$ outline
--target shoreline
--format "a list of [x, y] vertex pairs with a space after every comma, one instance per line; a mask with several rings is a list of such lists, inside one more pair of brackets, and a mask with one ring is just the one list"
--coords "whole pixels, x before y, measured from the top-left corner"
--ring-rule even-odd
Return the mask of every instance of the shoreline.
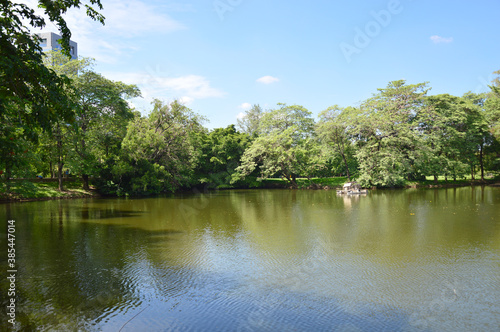
[[[8, 195], [4, 193], [0, 193], [0, 204], [11, 203], [17, 203], [37, 201], [72, 199], [91, 198], [101, 198], [105, 197], [114, 198], [118, 198], [121, 196], [109, 195], [102, 195], [94, 188], [87, 191], [68, 189], [62, 192], [55, 190], [59, 195], [55, 196], [39, 197], [23, 197], [16, 193]], [[478, 180], [459, 182], [461, 183], [415, 184], [407, 185], [403, 187], [383, 188], [367, 188], [370, 190], [390, 190], [413, 189], [435, 189], [482, 186], [500, 187], [500, 181], [491, 179], [483, 181]], [[261, 186], [256, 188], [235, 188], [213, 189], [209, 189], [209, 191], [222, 190], [231, 190], [235, 189], [239, 190], [268, 189], [310, 190], [337, 190], [343, 188], [340, 186], [333, 186], [319, 183], [315, 183], [298, 188], [291, 188], [287, 182], [282, 184], [273, 182], [275, 183], [265, 183]], [[195, 188], [179, 190], [177, 193], [185, 193], [195, 190]], [[143, 198], [157, 196], [154, 195], [150, 196], [132, 196]], [[34, 182], [40, 182], [36, 180]], [[42, 182], [48, 182], [47, 180]]]

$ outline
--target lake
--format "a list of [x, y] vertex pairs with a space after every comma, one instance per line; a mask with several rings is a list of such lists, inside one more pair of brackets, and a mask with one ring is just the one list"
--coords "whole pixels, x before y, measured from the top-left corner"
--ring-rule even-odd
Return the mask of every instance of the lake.
[[[7, 261], [7, 220], [15, 220], [16, 252], [16, 326], [18, 330], [65, 331], [265, 331], [497, 331], [500, 325], [500, 187], [465, 187], [442, 189], [376, 190], [365, 196], [337, 196], [334, 190], [233, 190], [203, 193], [188, 193], [154, 198], [86, 199], [0, 204], [1, 232], [1, 300], [3, 308], [8, 304]], [[3, 309], [2, 326], [7, 328], [7, 317]]]

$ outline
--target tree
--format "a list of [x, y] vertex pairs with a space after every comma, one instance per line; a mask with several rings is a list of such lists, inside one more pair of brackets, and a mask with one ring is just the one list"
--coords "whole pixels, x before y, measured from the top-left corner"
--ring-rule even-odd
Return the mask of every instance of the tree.
[[488, 124], [488, 130], [491, 135], [491, 144], [487, 147], [489, 151], [493, 157], [492, 163], [492, 167], [496, 169], [500, 169], [500, 70], [493, 73], [498, 75], [492, 82], [491, 89], [485, 102], [484, 107], [485, 116]]
[[250, 138], [248, 134], [237, 132], [233, 124], [225, 128], [218, 128], [213, 130], [208, 134], [202, 134], [201, 152], [197, 170], [199, 181], [202, 183], [206, 183], [211, 187], [226, 187], [230, 185], [232, 177], [240, 163], [239, 162], [245, 150], [250, 144]]
[[463, 94], [462, 99], [466, 102], [467, 122], [467, 128], [466, 139], [468, 148], [468, 155], [471, 165], [471, 171], [472, 179], [474, 179], [475, 169], [475, 161], [479, 162], [480, 170], [480, 175], [481, 181], [484, 181], [485, 162], [484, 164], [485, 149], [493, 144], [494, 138], [488, 130], [488, 121], [485, 109], [486, 94], [477, 94], [470, 92]]
[[90, 71], [84, 71], [75, 80], [75, 86], [78, 100], [77, 115], [75, 123], [77, 129], [73, 135], [75, 156], [71, 159], [77, 161], [71, 166], [82, 175], [83, 189], [89, 189], [89, 175], [97, 173], [98, 162], [97, 158], [99, 147], [103, 147], [109, 151], [109, 146], [118, 129], [114, 124], [121, 123], [125, 126], [127, 121], [132, 119], [133, 115], [126, 99], [140, 96], [140, 90], [134, 85], [128, 85], [121, 82], [115, 82], [108, 79], [97, 73]]
[[159, 100], [153, 100], [154, 108], [147, 118], [138, 116], [128, 125], [126, 135], [122, 143], [124, 160], [115, 166], [113, 172], [116, 179], [113, 183], [119, 183], [120, 189], [133, 194], [146, 194], [173, 191], [182, 186], [192, 184], [193, 174], [198, 158], [196, 145], [197, 133], [204, 130], [201, 124], [205, 119], [177, 101], [167, 104]]
[[331, 153], [328, 157], [331, 161], [337, 154], [341, 157], [346, 176], [350, 181], [351, 173], [349, 165], [355, 164], [355, 160], [354, 156], [355, 150], [349, 136], [349, 131], [354, 123], [352, 119], [356, 111], [353, 107], [342, 108], [337, 105], [335, 105], [328, 108], [319, 114], [320, 119], [316, 129], [319, 137]]
[[[23, 21], [27, 21], [34, 28], [42, 28], [47, 24], [43, 18], [35, 14], [34, 10], [28, 6], [7, 0], [0, 0], [0, 82], [0, 118], [11, 117], [18, 119], [19, 124], [25, 127], [25, 134], [32, 136], [36, 133], [35, 128], [39, 126], [46, 130], [50, 130], [53, 122], [61, 119], [67, 122], [72, 122], [74, 118], [71, 100], [66, 94], [65, 87], [69, 82], [67, 78], [59, 76], [43, 64], [42, 51], [36, 36], [31, 35], [28, 27], [23, 25]], [[60, 1], [38, 0], [39, 8], [43, 9], [51, 22], [55, 22], [62, 34], [62, 48], [69, 56], [69, 41], [71, 34], [63, 17], [67, 10], [73, 7], [79, 7], [83, 3], [79, 0], [69, 1]], [[85, 4], [87, 16], [104, 24], [104, 17], [91, 6], [95, 5], [102, 10], [101, 0], [89, 0], [90, 5]], [[17, 107], [10, 107], [11, 103]]]
[[[71, 126], [62, 120], [57, 121], [52, 128], [54, 142], [57, 146], [56, 150], [60, 188], [62, 191], [62, 170], [68, 156], [67, 164], [75, 172], [81, 174], [84, 189], [89, 190], [89, 175], [96, 175], [100, 164], [104, 162], [104, 158], [109, 152], [110, 147], [120, 143], [124, 136], [124, 132], [128, 121], [132, 119], [133, 115], [126, 99], [139, 96], [141, 91], [134, 85], [128, 85], [121, 82], [114, 82], [91, 70], [93, 59], [88, 58], [72, 59], [60, 51], [47, 52], [44, 58], [45, 65], [59, 75], [69, 78], [71, 82], [66, 91], [67, 96], [71, 96], [74, 105], [75, 119]], [[72, 145], [72, 149], [68, 148], [68, 145]]]
[[[26, 171], [29, 167], [29, 159], [27, 153], [33, 150], [29, 140], [26, 139], [26, 135], [25, 128], [18, 123], [15, 118], [8, 116], [4, 113], [0, 118], [0, 174], [5, 172], [6, 191], [10, 192], [11, 185], [10, 180], [16, 176], [27, 176]], [[11, 104], [7, 108], [17, 108], [17, 105]], [[17, 110], [13, 110], [8, 113], [15, 113]]]
[[498, 140], [500, 140], [500, 70], [493, 73], [499, 76], [493, 80], [490, 88], [491, 90], [485, 103], [488, 121], [490, 125], [490, 131], [494, 137]]
[[[44, 54], [43, 61], [45, 66], [54, 72], [60, 77], [64, 77], [68, 79], [70, 84], [67, 84], [64, 90], [67, 97], [72, 99], [72, 105], [66, 107], [72, 107], [71, 111], [75, 114], [78, 107], [78, 94], [75, 87], [75, 82], [78, 78], [79, 73], [85, 72], [92, 65], [93, 60], [89, 58], [73, 59], [65, 54], [61, 51], [51, 51]], [[58, 184], [59, 190], [63, 191], [63, 168], [66, 161], [66, 158], [70, 151], [70, 143], [71, 137], [76, 127], [75, 119], [72, 120], [72, 127], [68, 122], [63, 119], [56, 119], [45, 133], [49, 136], [48, 146], [45, 151], [54, 155], [57, 166]], [[48, 162], [52, 163], [53, 159]], [[53, 144], [53, 147], [49, 146]], [[47, 142], [46, 138], [44, 141]], [[52, 138], [52, 143], [50, 141]]]
[[425, 83], [409, 85], [403, 80], [390, 82], [385, 89], [378, 89], [379, 93], [363, 103], [356, 118], [355, 125], [350, 129], [350, 133], [355, 139], [357, 147], [356, 157], [358, 161], [360, 174], [358, 180], [363, 186], [400, 186], [404, 183], [405, 179], [418, 177], [422, 176], [418, 170], [418, 161], [422, 156], [421, 148], [422, 144], [418, 121], [419, 115], [426, 112], [425, 97], [428, 90]]
[[481, 179], [484, 180], [484, 172], [483, 153], [484, 147], [488, 142], [487, 124], [480, 106], [482, 97], [468, 92], [464, 97], [458, 97], [447, 94], [443, 94], [427, 97], [428, 104], [431, 108], [428, 119], [420, 119], [425, 136], [427, 149], [430, 153], [424, 172], [433, 176], [436, 183], [438, 174], [450, 175], [455, 179], [469, 172], [474, 180], [476, 165], [479, 164], [481, 173]]
[[436, 183], [439, 175], [443, 174], [446, 176], [451, 175], [455, 178], [466, 173], [467, 166], [463, 161], [462, 151], [460, 150], [465, 142], [465, 131], [464, 125], [467, 121], [464, 109], [464, 101], [458, 97], [447, 94], [426, 97], [431, 108], [430, 116], [420, 120], [423, 129], [426, 136], [426, 145], [429, 156], [426, 160], [426, 165], [424, 171], [426, 175], [433, 175]]
[[243, 118], [237, 120], [237, 125], [241, 132], [247, 134], [251, 137], [257, 137], [259, 134], [259, 127], [260, 121], [263, 115], [263, 112], [261, 108], [257, 103], [251, 109], [245, 112], [246, 113]]
[[314, 138], [314, 121], [311, 117], [311, 112], [299, 105], [288, 106], [284, 104], [278, 104], [279, 108], [264, 113], [259, 124], [259, 135], [241, 157], [241, 165], [237, 168], [237, 172], [233, 177], [233, 182], [252, 174], [258, 166], [262, 177], [266, 178], [278, 174], [293, 186], [297, 186], [296, 179], [298, 175], [309, 177], [319, 165], [319, 161], [314, 159], [318, 156], [319, 150], [318, 145]]

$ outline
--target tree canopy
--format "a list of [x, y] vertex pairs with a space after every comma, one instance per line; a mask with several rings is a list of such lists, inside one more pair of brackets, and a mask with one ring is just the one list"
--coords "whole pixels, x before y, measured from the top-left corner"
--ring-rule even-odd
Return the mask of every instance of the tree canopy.
[[37, 1], [51, 22], [56, 23], [62, 35], [62, 51], [43, 54], [36, 37], [30, 34], [30, 28], [42, 28], [47, 22], [26, 5], [0, 0], [0, 162], [0, 177], [5, 180], [9, 191], [9, 179], [39, 176], [59, 177], [59, 190], [63, 190], [63, 176], [75, 176], [81, 179], [84, 189], [90, 189], [92, 183], [102, 194], [123, 195], [149, 195], [195, 187], [222, 188], [258, 186], [257, 179], [282, 178], [291, 187], [297, 187], [297, 179], [346, 175], [348, 179], [357, 179], [363, 186], [398, 187], [412, 180], [443, 176], [455, 179], [467, 176], [485, 179], [485, 173], [498, 173], [500, 169], [500, 82], [497, 76], [492, 82], [488, 93], [476, 94], [469, 92], [460, 97], [448, 94], [430, 95], [428, 83], [409, 84], [403, 80], [393, 81], [356, 107], [334, 105], [320, 112], [317, 123], [310, 111], [303, 106], [280, 103], [273, 109], [264, 110], [256, 103], [237, 120], [237, 124], [210, 130], [204, 127], [206, 119], [178, 101], [165, 102], [155, 99], [150, 110], [136, 111], [127, 99], [140, 96], [137, 86], [110, 80], [92, 69], [93, 60], [85, 58], [73, 60], [68, 57], [70, 32], [62, 16], [69, 8], [85, 6], [87, 15], [103, 24], [104, 17], [97, 11], [102, 9], [100, 0], [78, 1]]
[[[67, 77], [59, 75], [44, 65], [41, 47], [37, 36], [31, 34], [30, 28], [42, 28], [46, 25], [46, 21], [27, 5], [6, 0], [0, 0], [0, 119], [11, 118], [17, 118], [19, 125], [24, 127], [26, 134], [34, 135], [33, 128], [39, 126], [46, 130], [50, 130], [52, 122], [62, 118], [67, 122], [72, 122], [74, 118], [72, 101], [64, 91], [70, 83]], [[71, 34], [62, 15], [69, 9], [74, 7], [78, 8], [83, 4], [80, 0], [68, 1], [60, 1], [38, 0], [38, 7], [42, 9], [49, 20], [57, 25], [62, 35], [61, 48], [69, 56], [69, 41]], [[104, 18], [93, 6], [102, 9], [101, 0], [89, 0], [89, 4], [84, 4], [88, 16], [104, 24]], [[24, 25], [24, 22], [29, 22], [29, 26]]]

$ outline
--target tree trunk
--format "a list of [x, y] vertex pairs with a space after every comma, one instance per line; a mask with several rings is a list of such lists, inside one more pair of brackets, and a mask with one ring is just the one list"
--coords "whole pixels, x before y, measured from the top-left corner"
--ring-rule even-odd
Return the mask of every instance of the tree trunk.
[[474, 176], [475, 172], [475, 168], [473, 164], [471, 166], [471, 180], [475, 180], [475, 174]]
[[484, 169], [483, 152], [483, 143], [481, 143], [480, 148], [480, 152], [479, 159], [480, 163], [481, 181], [484, 181]]
[[[86, 146], [85, 135], [87, 127], [86, 125], [82, 125], [82, 137], [80, 142], [81, 148], [81, 150], [80, 154], [83, 160], [87, 159]], [[89, 190], [89, 175], [85, 174], [82, 173], [81, 178], [82, 176], [83, 189], [85, 190]], [[82, 161], [82, 171], [86, 169], [84, 164]]]
[[56, 136], [57, 140], [58, 162], [58, 187], [60, 191], [64, 191], [63, 182], [63, 165], [64, 165], [62, 153], [62, 137], [60, 127], [58, 122], [57, 127], [57, 132]]
[[82, 174], [83, 189], [85, 190], [89, 190], [90, 189], [89, 184], [89, 176], [86, 174]]
[[283, 176], [290, 184], [292, 187], [296, 188], [297, 186], [296, 179], [296, 175], [292, 173], [291, 174], [287, 174]]
[[62, 162], [62, 158], [60, 158], [58, 164], [58, 187], [60, 191], [62, 191], [64, 190], [63, 183], [63, 167], [64, 163]]
[[347, 161], [344, 153], [341, 154], [341, 155], [343, 159], [345, 165], [346, 171], [346, 173], [348, 181], [350, 181], [350, 175]]
[[433, 175], [434, 179], [434, 183], [437, 184], [438, 182], [438, 176], [437, 175]]
[[9, 193], [10, 193], [11, 187], [11, 165], [8, 165], [11, 163], [7, 163], [6, 168], [5, 176], [6, 180], [6, 192]]

